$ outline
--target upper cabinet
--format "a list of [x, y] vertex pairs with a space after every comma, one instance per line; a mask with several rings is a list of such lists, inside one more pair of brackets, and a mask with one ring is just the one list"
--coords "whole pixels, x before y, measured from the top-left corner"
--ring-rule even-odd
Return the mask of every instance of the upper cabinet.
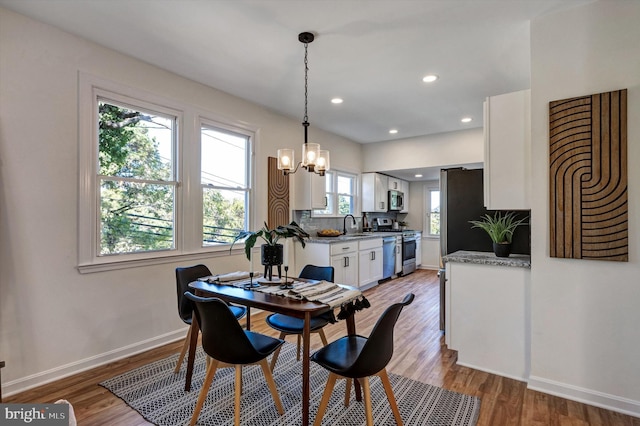
[[490, 210], [509, 210], [530, 209], [529, 197], [530, 153], [530, 90], [516, 92], [487, 98], [484, 104], [484, 139], [485, 147], [484, 170], [484, 195], [485, 207]]
[[395, 190], [402, 191], [402, 180], [394, 177], [388, 177], [388, 189], [391, 190]]
[[294, 196], [291, 203], [291, 210], [300, 210], [325, 209], [327, 205], [326, 192], [326, 177], [313, 173], [309, 173], [303, 169], [297, 173], [291, 175], [294, 179]]
[[403, 201], [403, 207], [401, 211], [400, 209], [400, 213], [408, 213], [409, 211], [409, 183], [408, 181], [400, 180], [401, 185], [400, 186], [400, 191], [403, 192], [404, 196]]
[[388, 176], [377, 173], [364, 173], [361, 175], [362, 183], [362, 212], [388, 212], [388, 196], [389, 180]]

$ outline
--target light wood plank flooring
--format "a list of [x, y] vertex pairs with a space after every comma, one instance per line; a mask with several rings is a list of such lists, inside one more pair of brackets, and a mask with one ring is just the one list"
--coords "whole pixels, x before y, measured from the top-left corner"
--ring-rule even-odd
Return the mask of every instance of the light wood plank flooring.
[[[435, 271], [420, 270], [408, 276], [386, 282], [365, 293], [372, 307], [357, 314], [356, 321], [359, 334], [368, 335], [373, 325], [386, 306], [401, 299], [409, 291], [416, 295], [415, 302], [404, 310], [395, 329], [395, 354], [387, 370], [417, 380], [482, 398], [479, 425], [631, 425], [640, 426], [640, 419], [526, 389], [526, 383], [456, 365], [456, 352], [446, 348], [443, 336], [439, 329], [439, 280]], [[179, 352], [182, 345], [180, 341], [100, 367], [6, 398], [4, 402], [26, 403], [31, 402], [52, 402], [58, 399], [67, 399], [73, 404], [79, 425], [144, 425], [149, 424], [119, 399], [97, 384], [101, 381], [141, 365]], [[265, 313], [252, 314], [252, 330], [276, 336], [278, 335], [264, 323]], [[345, 327], [343, 321], [325, 328], [329, 341], [345, 334]], [[312, 351], [321, 345], [318, 335], [312, 335]], [[292, 343], [296, 337], [290, 336]]]

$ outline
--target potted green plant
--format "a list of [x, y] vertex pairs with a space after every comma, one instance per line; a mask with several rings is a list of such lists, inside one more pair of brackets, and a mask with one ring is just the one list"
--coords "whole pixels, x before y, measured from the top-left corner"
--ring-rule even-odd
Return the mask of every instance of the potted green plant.
[[245, 248], [245, 254], [248, 260], [251, 260], [251, 251], [259, 237], [264, 241], [261, 247], [261, 264], [265, 266], [270, 266], [281, 265], [283, 262], [283, 248], [282, 244], [277, 244], [280, 239], [292, 238], [300, 242], [303, 248], [305, 247], [305, 239], [310, 235], [293, 220], [290, 224], [278, 226], [270, 230], [266, 222], [262, 228], [258, 231], [242, 231], [235, 237], [230, 248], [230, 251], [237, 241], [244, 240]]
[[480, 220], [468, 221], [473, 225], [472, 228], [479, 228], [484, 230], [490, 237], [493, 243], [494, 254], [498, 257], [509, 257], [510, 253], [513, 234], [516, 228], [525, 223], [529, 216], [517, 220], [515, 212], [508, 212], [504, 214], [497, 212], [492, 216], [486, 213]]

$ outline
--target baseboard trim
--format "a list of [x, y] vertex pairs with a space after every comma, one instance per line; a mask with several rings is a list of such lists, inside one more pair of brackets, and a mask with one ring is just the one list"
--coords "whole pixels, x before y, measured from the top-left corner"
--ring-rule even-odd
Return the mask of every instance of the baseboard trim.
[[489, 373], [500, 376], [519, 381], [523, 382], [527, 382], [527, 377], [520, 377], [515, 375], [507, 374], [503, 372], [489, 369], [477, 366], [469, 363], [461, 362], [460, 363], [459, 356], [455, 364], [462, 366]]
[[3, 384], [3, 397], [10, 396], [30, 389], [39, 386], [106, 364], [182, 339], [184, 339], [186, 334], [186, 328], [178, 330], [143, 341], [71, 363], [38, 373], [8, 382]]
[[595, 406], [635, 417], [640, 417], [640, 401], [637, 401], [579, 387], [534, 376], [530, 376], [528, 383], [528, 388], [537, 391]]

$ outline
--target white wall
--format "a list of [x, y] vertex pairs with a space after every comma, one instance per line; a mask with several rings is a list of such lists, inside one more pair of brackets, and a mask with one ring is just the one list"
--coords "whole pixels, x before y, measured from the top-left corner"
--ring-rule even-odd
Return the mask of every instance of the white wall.
[[363, 145], [364, 167], [363, 171], [368, 172], [375, 171], [379, 172], [426, 167], [444, 167], [455, 165], [478, 163], [484, 163], [484, 140], [482, 127], [466, 130], [429, 135], [392, 141], [367, 144]]
[[[0, 359], [7, 361], [2, 373], [4, 391], [7, 395], [39, 383], [68, 374], [184, 336], [186, 331], [177, 314], [174, 267], [203, 262], [215, 271], [223, 272], [246, 268], [246, 259], [241, 255], [201, 258], [183, 258], [161, 265], [81, 275], [77, 270], [78, 116], [78, 72], [82, 71], [181, 102], [194, 104], [234, 123], [244, 123], [259, 130], [256, 163], [257, 224], [266, 219], [266, 156], [275, 156], [278, 147], [289, 146], [298, 149], [302, 142], [303, 131], [299, 121], [279, 116], [263, 108], [191, 81], [0, 8]], [[333, 151], [332, 167], [361, 170], [361, 145], [312, 128], [314, 140]]]
[[[537, 19], [532, 24], [532, 178], [532, 322], [531, 387], [640, 416], [640, 272], [639, 244], [640, 238], [640, 153], [640, 54], [640, 1], [601, 1]], [[628, 88], [628, 150], [629, 262], [616, 262], [554, 259], [549, 257], [548, 178], [548, 105], [550, 101], [614, 90]]]

